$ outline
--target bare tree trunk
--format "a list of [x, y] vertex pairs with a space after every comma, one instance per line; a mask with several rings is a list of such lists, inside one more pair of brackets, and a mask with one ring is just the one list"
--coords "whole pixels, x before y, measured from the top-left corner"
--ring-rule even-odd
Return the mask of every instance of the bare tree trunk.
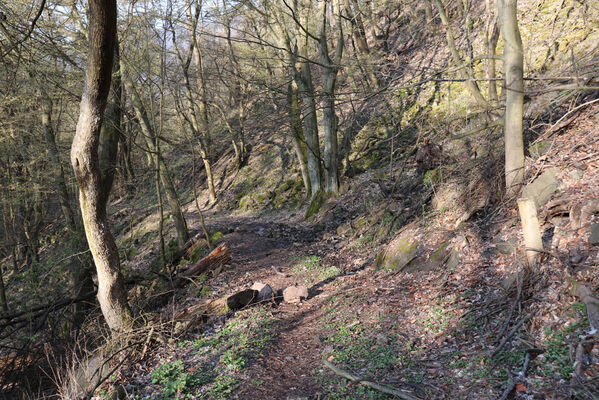
[[[335, 54], [335, 59], [331, 61], [328, 48], [326, 31], [327, 21], [327, 7], [328, 1], [323, 1], [321, 7], [322, 7], [321, 22], [319, 32], [319, 36], [318, 47], [323, 79], [322, 106], [323, 110], [324, 142], [325, 190], [330, 193], [335, 194], [339, 193], [338, 159], [337, 118], [335, 111], [335, 90], [338, 71], [342, 56], [344, 45], [342, 26], [340, 20], [337, 21], [338, 33]], [[340, 9], [337, 14], [340, 19]]]
[[505, 78], [506, 102], [504, 131], [505, 143], [505, 175], [507, 195], [512, 196], [519, 192], [524, 180], [524, 155], [523, 132], [523, 105], [524, 93], [523, 70], [523, 48], [517, 20], [517, 0], [498, 0], [498, 14], [500, 18], [501, 32], [504, 40]]
[[178, 194], [174, 185], [167, 166], [155, 145], [156, 134], [150, 123], [146, 110], [136, 89], [133, 85], [132, 81], [125, 68], [123, 68], [126, 87], [132, 98], [132, 105], [141, 128], [142, 134], [149, 152], [149, 156], [150, 164], [160, 169], [159, 177], [166, 194], [168, 205], [174, 222], [177, 235], [178, 246], [183, 247], [189, 239], [189, 235], [187, 225], [181, 207]]
[[[449, 49], [455, 64], [459, 67], [464, 63], [456, 47], [455, 40], [445, 9], [441, 0], [434, 0], [439, 12], [442, 23], [445, 27], [446, 31], [446, 38]], [[460, 68], [460, 74], [466, 81], [465, 83], [472, 96], [481, 107], [487, 108], [488, 104], [482, 95], [480, 89], [474, 80], [474, 73], [470, 57], [466, 61], [467, 65], [463, 68]]]
[[[199, 124], [195, 123], [195, 130], [200, 134], [200, 153], [202, 157], [205, 169], [210, 201], [212, 203], [216, 202], [216, 194], [212, 169], [210, 129], [209, 128], [208, 103], [202, 53], [199, 44], [197, 37], [197, 25], [202, 9], [202, 3], [196, 4], [195, 15], [194, 14], [191, 5], [192, 0], [188, 0], [188, 15], [190, 24], [189, 28], [190, 40], [192, 44], [191, 54], [193, 62], [197, 69], [197, 81], [199, 89], [200, 99], [198, 106], [199, 116]], [[190, 106], [190, 112], [194, 121], [196, 117], [195, 104], [192, 99]], [[189, 84], [188, 64], [184, 66], [184, 73]], [[185, 87], [190, 89], [189, 85]], [[191, 92], [188, 96], [191, 98]]]
[[293, 81], [289, 82], [287, 92], [287, 99], [289, 111], [291, 138], [292, 136], [293, 145], [300, 168], [302, 179], [307, 196], [309, 199], [311, 196], [311, 189], [309, 172], [307, 162], [307, 154], [304, 134], [303, 132], [297, 90], [297, 84]]
[[[121, 131], [122, 115], [121, 101], [122, 93], [122, 88], [120, 68], [120, 57], [118, 39], [115, 42], [113, 67], [112, 72], [111, 88], [107, 104], [99, 140], [99, 147], [98, 152], [101, 180], [103, 188], [102, 193], [108, 196], [112, 188], [117, 161], [119, 136]], [[105, 198], [105, 203], [109, 200]]]
[[499, 31], [496, 12], [491, 5], [491, 0], [486, 0], [486, 6], [488, 15], [487, 18], [487, 25], [485, 35], [488, 59], [487, 60], [487, 78], [489, 79], [488, 84], [488, 96], [490, 101], [494, 102], [498, 102], [498, 97], [496, 81], [494, 80], [496, 76], [496, 61], [495, 59], [497, 43], [499, 38]]
[[79, 119], [71, 150], [71, 160], [79, 188], [79, 197], [86, 237], [96, 266], [98, 277], [98, 299], [104, 316], [111, 331], [127, 331], [133, 327], [133, 317], [127, 301], [127, 296], [121, 271], [118, 250], [111, 232], [106, 213], [106, 200], [108, 196], [103, 192], [98, 156], [99, 138], [110, 85], [116, 35], [116, 0], [90, 0], [89, 48], [84, 87], [81, 102]]

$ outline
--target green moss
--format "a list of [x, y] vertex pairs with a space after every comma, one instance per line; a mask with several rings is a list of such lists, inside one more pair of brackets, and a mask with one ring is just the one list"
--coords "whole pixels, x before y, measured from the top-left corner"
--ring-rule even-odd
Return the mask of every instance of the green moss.
[[305, 219], [309, 219], [317, 214], [326, 201], [330, 198], [330, 194], [322, 190], [320, 190], [314, 195], [308, 208], [306, 212]]
[[197, 245], [197, 246], [191, 253], [189, 257], [189, 261], [193, 263], [196, 263], [199, 259], [202, 252], [206, 250], [208, 246], [205, 240], [201, 240], [201, 243]]
[[216, 243], [222, 239], [223, 235], [223, 233], [219, 231], [217, 231], [212, 234], [210, 238], [211, 243]]

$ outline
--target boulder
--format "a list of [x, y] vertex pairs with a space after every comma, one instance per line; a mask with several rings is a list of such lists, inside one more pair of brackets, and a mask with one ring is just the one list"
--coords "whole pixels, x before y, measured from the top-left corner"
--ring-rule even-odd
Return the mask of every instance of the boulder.
[[417, 257], [418, 253], [419, 243], [414, 238], [412, 229], [406, 229], [393, 239], [385, 249], [379, 252], [375, 260], [375, 264], [377, 268], [381, 268], [397, 270], [401, 270], [412, 260]]
[[533, 199], [537, 208], [539, 208], [548, 202], [552, 195], [557, 189], [559, 185], [559, 181], [556, 179], [560, 171], [558, 168], [553, 167], [546, 170], [532, 182], [523, 189], [521, 197]]
[[273, 291], [271, 287], [267, 284], [266, 284], [259, 282], [255, 282], [250, 289], [258, 291], [257, 301], [260, 302], [271, 300], [273, 296]]
[[304, 299], [308, 299], [308, 290], [306, 286], [301, 285], [299, 286], [290, 286], [283, 290], [283, 298], [285, 302], [292, 303], [299, 303]]

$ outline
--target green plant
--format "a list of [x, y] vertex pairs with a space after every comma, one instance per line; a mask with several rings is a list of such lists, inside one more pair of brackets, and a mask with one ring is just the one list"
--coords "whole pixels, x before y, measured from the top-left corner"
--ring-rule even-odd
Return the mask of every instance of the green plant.
[[151, 374], [151, 381], [155, 384], [159, 384], [164, 386], [162, 396], [165, 399], [177, 398], [173, 396], [186, 395], [188, 395], [194, 387], [201, 383], [201, 379], [191, 374], [184, 372], [184, 366], [181, 360], [170, 362], [168, 362], [161, 365]]

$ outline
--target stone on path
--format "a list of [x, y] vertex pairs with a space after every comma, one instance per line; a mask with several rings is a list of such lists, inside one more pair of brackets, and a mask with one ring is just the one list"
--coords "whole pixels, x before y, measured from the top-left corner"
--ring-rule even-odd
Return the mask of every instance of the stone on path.
[[267, 284], [266, 284], [259, 282], [255, 282], [250, 289], [258, 291], [258, 294], [257, 301], [260, 302], [271, 300], [273, 295], [273, 291], [271, 287]]
[[302, 301], [302, 299], [308, 299], [308, 290], [306, 286], [300, 285], [302, 286], [290, 286], [283, 290], [283, 298], [285, 302], [292, 303], [298, 303]]

